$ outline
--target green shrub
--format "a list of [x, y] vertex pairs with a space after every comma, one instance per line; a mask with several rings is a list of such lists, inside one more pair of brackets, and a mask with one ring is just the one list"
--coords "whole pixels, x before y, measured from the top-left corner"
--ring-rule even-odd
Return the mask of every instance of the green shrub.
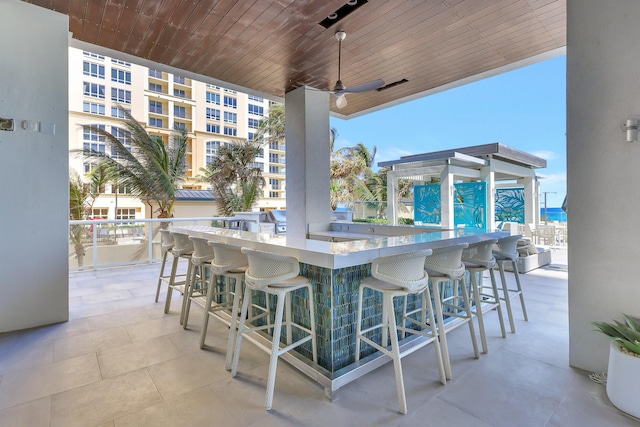
[[631, 317], [623, 313], [626, 323], [623, 323], [615, 320], [614, 323], [596, 322], [591, 323], [599, 329], [595, 330], [603, 333], [612, 339], [618, 342], [630, 351], [639, 355], [640, 355], [640, 323]]

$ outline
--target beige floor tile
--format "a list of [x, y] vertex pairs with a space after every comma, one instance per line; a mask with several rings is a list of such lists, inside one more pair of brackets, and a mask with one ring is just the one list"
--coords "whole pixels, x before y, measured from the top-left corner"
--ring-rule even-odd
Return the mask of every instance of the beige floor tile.
[[51, 409], [51, 427], [85, 427], [89, 425], [100, 425], [121, 417], [131, 414], [161, 402], [162, 400], [146, 369], [142, 369], [133, 372], [101, 381], [61, 393], [52, 396]]
[[126, 300], [132, 297], [131, 293], [127, 290], [114, 290], [112, 291], [105, 291], [95, 294], [82, 296], [83, 301], [85, 304], [89, 304], [105, 302], [120, 300]]
[[214, 354], [204, 351], [197, 351], [169, 361], [153, 365], [147, 368], [163, 399], [167, 400], [188, 392], [204, 387], [231, 375], [224, 368], [224, 355], [218, 354]]
[[180, 352], [167, 337], [159, 337], [148, 340], [136, 342], [103, 350], [98, 352], [98, 359], [103, 379], [133, 371], [178, 357]]
[[[125, 325], [125, 328], [133, 342], [142, 341], [157, 337], [171, 334], [179, 332], [182, 328], [179, 322], [179, 317], [176, 315], [162, 315], [164, 316], [143, 322]], [[158, 307], [158, 311], [163, 311], [163, 308]], [[147, 314], [150, 310], [146, 310]]]
[[0, 408], [6, 408], [40, 398], [95, 382], [100, 381], [101, 377], [97, 359], [95, 354], [88, 354], [82, 356], [7, 374], [0, 385]]
[[72, 337], [60, 339], [54, 342], [54, 360], [58, 361], [84, 354], [91, 353], [117, 346], [128, 344], [132, 342], [123, 326], [84, 334]]
[[24, 404], [5, 409], [0, 411], [0, 426], [13, 427], [49, 427], [50, 421], [51, 397], [49, 396], [43, 398], [31, 401]]
[[[159, 404], [149, 407], [130, 415], [115, 420], [115, 427], [173, 427], [180, 426], [199, 427], [222, 426], [228, 427], [245, 426], [236, 420], [226, 405], [223, 404], [209, 388], [205, 387], [176, 397]], [[241, 400], [235, 409], [241, 410], [242, 405]]]
[[53, 362], [54, 346], [54, 341], [38, 342], [21, 344], [17, 339], [13, 344], [2, 349], [0, 360], [0, 373], [4, 373], [13, 372], [33, 367], [51, 363]]
[[117, 316], [110, 314], [105, 314], [93, 316], [87, 319], [90, 326], [91, 331], [103, 330], [131, 324], [141, 323], [151, 319], [146, 312], [146, 311], [138, 309], [132, 309], [128, 310], [123, 310], [119, 311]]
[[497, 379], [489, 378], [481, 373], [472, 371], [448, 383], [438, 397], [450, 405], [466, 412], [475, 417], [496, 427], [531, 426], [544, 426], [558, 404], [560, 399], [555, 399], [532, 392], [523, 388], [506, 384]]

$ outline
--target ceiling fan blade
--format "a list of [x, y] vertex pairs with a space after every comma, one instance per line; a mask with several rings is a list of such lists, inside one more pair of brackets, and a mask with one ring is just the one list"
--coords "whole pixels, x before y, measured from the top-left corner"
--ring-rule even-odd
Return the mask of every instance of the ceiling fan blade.
[[381, 79], [364, 83], [352, 87], [348, 87], [344, 90], [340, 93], [359, 93], [371, 91], [379, 88], [385, 85], [385, 82]]

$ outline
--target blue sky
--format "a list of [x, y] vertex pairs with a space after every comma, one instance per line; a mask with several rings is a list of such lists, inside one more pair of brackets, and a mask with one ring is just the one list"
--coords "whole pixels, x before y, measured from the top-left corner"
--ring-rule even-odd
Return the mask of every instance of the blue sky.
[[[547, 194], [548, 207], [560, 207], [566, 193], [566, 56], [561, 56], [403, 104], [350, 120], [331, 118], [331, 126], [338, 130], [335, 148], [351, 146], [361, 142], [371, 149], [377, 147], [376, 162], [398, 159], [400, 156], [498, 142], [511, 147], [534, 154], [547, 160], [547, 168], [537, 170], [538, 176], [545, 177], [541, 181], [541, 192], [556, 192]], [[544, 202], [541, 194], [541, 208]]]

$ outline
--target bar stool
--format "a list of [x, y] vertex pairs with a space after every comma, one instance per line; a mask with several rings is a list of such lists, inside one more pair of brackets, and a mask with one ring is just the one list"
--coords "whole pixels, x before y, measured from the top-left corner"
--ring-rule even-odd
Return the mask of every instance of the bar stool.
[[161, 243], [162, 262], [159, 275], [157, 289], [155, 298], [155, 302], [158, 302], [160, 290], [163, 282], [165, 281], [169, 282], [170, 276], [164, 274], [167, 257], [169, 252], [173, 249], [174, 245], [174, 241], [171, 235], [169, 230], [164, 229], [160, 229]]
[[[515, 235], [502, 238], [498, 240], [493, 249], [493, 254], [500, 272], [502, 287], [502, 299], [505, 303], [512, 333], [516, 332], [510, 299], [519, 296], [524, 319], [526, 321], [528, 321], [528, 316], [526, 310], [524, 298], [522, 290], [517, 266], [517, 262], [519, 255], [517, 248], [518, 240], [522, 238], [522, 235]], [[504, 264], [511, 263], [515, 279], [516, 288], [509, 288], [505, 276]]]
[[[187, 234], [171, 231], [170, 233], [174, 240], [175, 244], [171, 252], [173, 256], [173, 260], [171, 273], [165, 304], [165, 313], [169, 312], [171, 301], [173, 291], [177, 291], [184, 296], [187, 284], [187, 280], [191, 273], [191, 257], [194, 249], [193, 244], [189, 239]], [[185, 275], [178, 275], [177, 270], [179, 262], [182, 258], [188, 261], [187, 271]], [[183, 324], [183, 318], [184, 310], [181, 310], [180, 317], [180, 324]], [[184, 280], [176, 280], [179, 278], [184, 278]]]
[[[465, 281], [465, 267], [461, 260], [463, 251], [469, 246], [466, 242], [456, 245], [434, 249], [432, 254], [426, 257], [424, 265], [429, 277], [437, 321], [444, 366], [447, 380], [452, 378], [451, 366], [446, 334], [464, 324], [468, 324], [475, 358], [479, 358], [479, 353], [469, 297]], [[459, 320], [444, 322], [444, 308], [448, 309], [446, 313], [448, 317], [454, 317]], [[451, 281], [451, 295], [447, 294], [444, 284]], [[427, 310], [426, 306], [429, 302], [423, 297], [423, 310]]]
[[[355, 360], [359, 361], [361, 341], [367, 344], [393, 359], [399, 407], [399, 411], [403, 414], [407, 414], [407, 407], [401, 363], [401, 358], [433, 342], [440, 375], [440, 381], [445, 384], [446, 380], [439, 343], [432, 310], [429, 310], [430, 320], [428, 329], [422, 330], [414, 330], [405, 326], [406, 306], [406, 297], [411, 294], [425, 293], [421, 297], [431, 300], [428, 284], [428, 276], [424, 268], [424, 263], [427, 256], [431, 254], [431, 249], [378, 258], [372, 262], [371, 271], [372, 276], [362, 280], [358, 292], [358, 311], [356, 327], [356, 349]], [[363, 297], [365, 289], [381, 293], [383, 297], [381, 323], [362, 329]], [[401, 353], [397, 336], [399, 332], [403, 335], [407, 334], [421, 335], [427, 339], [419, 345], [411, 347]], [[403, 298], [402, 304], [404, 308], [402, 315], [403, 321], [399, 326], [396, 322], [396, 312], [394, 304], [394, 298]], [[382, 346], [366, 336], [366, 333], [382, 329]], [[387, 348], [388, 334], [391, 340], [391, 349]]]
[[[248, 257], [249, 267], [245, 274], [246, 292], [243, 299], [235, 351], [233, 356], [232, 377], [236, 377], [241, 347], [243, 337], [247, 338], [270, 355], [270, 363], [267, 384], [265, 403], [265, 409], [270, 410], [272, 405], [278, 357], [283, 354], [311, 340], [313, 362], [317, 362], [317, 352], [313, 290], [311, 284], [307, 278], [299, 275], [300, 268], [298, 260], [293, 257], [269, 253], [248, 248], [240, 249]], [[258, 326], [249, 325], [247, 317], [249, 303], [252, 298], [252, 292], [262, 291], [269, 295], [275, 295], [277, 299], [274, 323]], [[291, 295], [294, 290], [307, 288], [308, 297], [310, 328], [306, 327], [293, 321], [291, 310]], [[266, 330], [273, 327], [272, 345], [269, 347], [252, 338], [249, 334], [256, 331]], [[292, 343], [292, 326], [308, 335]], [[280, 349], [281, 328], [285, 326], [286, 345]], [[283, 323], [283, 314], [286, 320]]]
[[[212, 275], [209, 281], [207, 295], [205, 316], [200, 339], [200, 348], [204, 348], [207, 330], [210, 317], [214, 317], [230, 327], [229, 338], [227, 348], [225, 368], [230, 371], [238, 324], [238, 310], [241, 299], [242, 301], [244, 275], [248, 267], [247, 256], [241, 252], [240, 247], [209, 240], [208, 245], [213, 249], [214, 257], [211, 263]], [[216, 291], [217, 282], [215, 276], [225, 276], [225, 292]], [[230, 310], [230, 321], [225, 317], [219, 316], [219, 311]]]
[[[495, 276], [494, 269], [496, 262], [492, 252], [493, 246], [499, 240], [495, 239], [490, 239], [481, 242], [470, 244], [468, 248], [463, 251], [462, 258], [466, 270], [469, 271], [471, 278], [471, 289], [474, 300], [474, 307], [471, 311], [477, 318], [479, 327], [483, 353], [488, 353], [488, 348], [484, 323], [484, 314], [494, 309], [497, 309], [501, 329], [502, 337], [506, 339], [506, 333], [500, 299]], [[490, 287], [484, 285], [483, 272], [489, 270], [491, 282]]]
[[207, 299], [207, 270], [211, 280], [216, 281], [212, 271], [211, 262], [214, 258], [214, 254], [213, 250], [208, 244], [208, 239], [191, 236], [187, 237], [192, 243], [194, 249], [191, 258], [191, 269], [190, 274], [187, 279], [187, 283], [185, 295], [183, 299], [183, 328], [187, 329], [189, 315], [192, 301], [203, 308], [207, 307], [206, 303]]

